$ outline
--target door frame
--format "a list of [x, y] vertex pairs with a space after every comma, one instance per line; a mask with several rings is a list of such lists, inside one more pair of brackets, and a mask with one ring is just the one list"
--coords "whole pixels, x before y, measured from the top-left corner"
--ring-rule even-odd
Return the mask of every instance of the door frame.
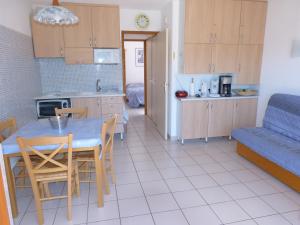
[[[126, 97], [126, 61], [125, 46], [125, 42], [129, 41], [136, 42], [143, 42], [144, 50], [144, 100], [145, 104], [144, 107], [145, 115], [147, 115], [147, 57], [146, 40], [148, 39], [126, 39], [125, 36], [126, 34], [141, 35], [150, 35], [152, 36], [148, 38], [151, 38], [159, 33], [160, 32], [152, 31], [126, 31], [126, 30], [121, 32], [122, 44], [122, 60], [123, 80], [123, 92], [125, 95]], [[126, 98], [125, 96], [125, 100], [127, 100]]]

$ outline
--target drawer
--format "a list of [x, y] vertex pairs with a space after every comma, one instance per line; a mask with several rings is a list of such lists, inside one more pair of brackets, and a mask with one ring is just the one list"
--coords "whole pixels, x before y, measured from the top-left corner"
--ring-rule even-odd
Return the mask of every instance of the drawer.
[[122, 114], [123, 112], [123, 108], [124, 108], [123, 104], [107, 104], [103, 105], [102, 103], [102, 113], [103, 115], [108, 114]]
[[[106, 121], [112, 118], [115, 114], [111, 113], [112, 114], [106, 114], [102, 115], [104, 121]], [[117, 114], [118, 116], [117, 123], [123, 123], [123, 118], [122, 114]]]
[[119, 104], [123, 103], [123, 97], [119, 96], [115, 97], [117, 96], [113, 96], [111, 97], [102, 97], [102, 104], [110, 104], [114, 103], [116, 104], [121, 103]]

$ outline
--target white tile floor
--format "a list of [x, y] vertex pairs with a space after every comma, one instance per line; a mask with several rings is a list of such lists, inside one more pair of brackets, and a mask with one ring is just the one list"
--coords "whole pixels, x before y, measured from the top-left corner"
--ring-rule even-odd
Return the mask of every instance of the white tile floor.
[[[111, 194], [105, 197], [105, 206], [97, 209], [95, 184], [81, 184], [81, 197], [73, 199], [73, 222], [68, 222], [66, 218], [66, 200], [61, 200], [49, 202], [44, 205], [45, 224], [54, 225], [76, 224], [85, 225], [219, 225], [223, 224], [242, 225], [300, 225], [300, 195], [276, 180], [252, 164], [235, 154], [235, 142], [224, 139], [213, 139], [206, 144], [201, 141], [189, 141], [183, 146], [174, 142], [164, 141], [155, 129], [151, 121], [140, 114], [133, 112], [130, 121], [125, 141], [116, 140], [115, 149], [115, 160], [117, 175], [117, 186], [111, 185]], [[17, 193], [20, 216], [14, 220], [16, 225], [37, 225], [33, 198], [30, 189], [19, 189]], [[52, 187], [58, 192], [62, 192], [65, 188], [63, 184], [57, 184]]]

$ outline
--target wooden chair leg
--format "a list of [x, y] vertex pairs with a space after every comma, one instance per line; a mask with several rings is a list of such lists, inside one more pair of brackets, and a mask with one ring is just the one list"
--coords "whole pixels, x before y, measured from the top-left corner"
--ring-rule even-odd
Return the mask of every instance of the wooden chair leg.
[[106, 194], [109, 195], [110, 193], [109, 180], [108, 182], [107, 172], [105, 164], [105, 160], [102, 160], [102, 170], [104, 183], [102, 184], [104, 185]]
[[37, 183], [33, 183], [32, 186], [35, 201], [36, 211], [37, 209], [38, 223], [39, 225], [43, 225], [44, 223], [44, 219], [42, 206], [41, 197], [39, 190], [38, 184]]
[[43, 184], [44, 192], [46, 197], [49, 198], [51, 197], [51, 193], [49, 187], [49, 183], [45, 183]]
[[116, 180], [115, 169], [114, 165], [113, 158], [112, 154], [110, 154], [110, 164], [111, 172], [112, 180], [113, 184], [116, 184]]
[[80, 187], [79, 172], [78, 165], [75, 161], [76, 165], [75, 163], [75, 178], [74, 176], [76, 188], [76, 193], [79, 198], [80, 194]]
[[71, 221], [72, 219], [72, 179], [70, 178], [68, 178], [67, 185], [68, 185], [67, 190], [67, 197], [68, 195], [67, 200], [68, 210], [67, 217], [68, 221]]

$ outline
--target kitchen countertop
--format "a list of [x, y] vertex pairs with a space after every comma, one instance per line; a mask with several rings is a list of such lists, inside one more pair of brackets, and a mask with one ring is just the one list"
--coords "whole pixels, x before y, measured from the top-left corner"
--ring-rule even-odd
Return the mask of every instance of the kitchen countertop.
[[237, 99], [245, 99], [254, 98], [258, 98], [258, 96], [242, 96], [234, 95], [236, 96], [228, 97], [214, 97], [216, 98], [212, 97], [193, 97], [181, 98], [177, 98], [178, 101], [193, 101], [214, 100], [220, 100]]
[[101, 97], [106, 97], [104, 96], [111, 97], [120, 97], [125, 96], [125, 94], [121, 92], [117, 91], [103, 91], [101, 92], [65, 92], [51, 93], [40, 96], [35, 98], [35, 100], [41, 100], [54, 99], [73, 98], [84, 98]]

